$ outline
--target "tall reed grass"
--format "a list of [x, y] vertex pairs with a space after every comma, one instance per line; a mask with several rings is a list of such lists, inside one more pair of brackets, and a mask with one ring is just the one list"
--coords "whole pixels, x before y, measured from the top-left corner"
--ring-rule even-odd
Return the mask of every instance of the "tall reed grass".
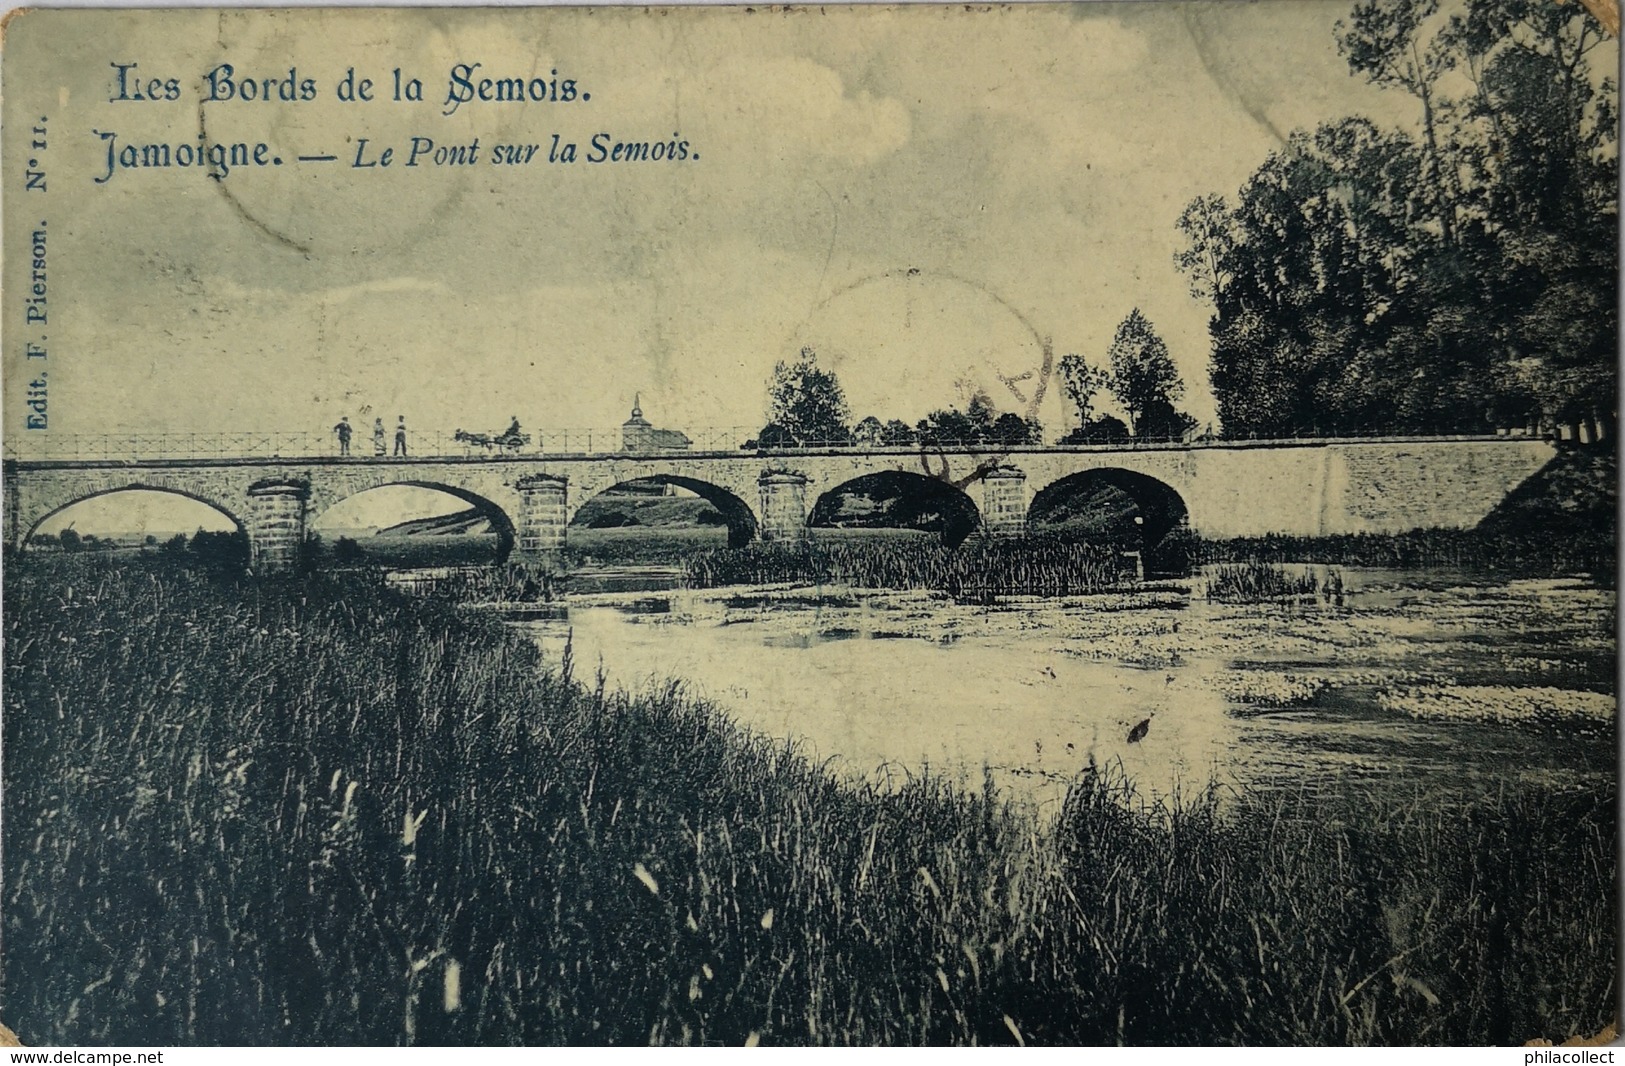
[[1314, 601], [1320, 589], [1319, 580], [1311, 573], [1289, 571], [1279, 565], [1252, 560], [1241, 563], [1221, 565], [1214, 568], [1204, 583], [1204, 597], [1209, 600], [1230, 603], [1257, 603], [1288, 600]]
[[740, 549], [724, 549], [692, 554], [684, 560], [686, 582], [694, 588], [793, 581], [898, 589], [932, 589], [969, 599], [1016, 595], [1060, 596], [1097, 592], [1132, 581], [1134, 567], [1112, 548], [1042, 537], [1019, 538], [976, 538], [950, 550], [937, 540], [924, 538], [815, 541], [801, 544], [759, 543]]
[[358, 580], [247, 581], [184, 571], [13, 563], [5, 581], [4, 951], [0, 1011], [26, 1042], [139, 1044], [668, 1043], [1508, 1043], [1594, 1032], [1615, 1017], [1615, 831], [1614, 794], [1550, 793], [1509, 781], [1465, 810], [1427, 800], [1339, 805], [1278, 793], [1147, 808], [1112, 773], [1083, 771], [1058, 817], [1044, 818], [980, 789], [922, 776], [890, 789], [840, 782], [786, 744], [745, 732], [673, 683], [634, 696], [583, 683], [500, 624]]
[[550, 566], [522, 563], [506, 563], [483, 566], [446, 568], [438, 571], [395, 573], [384, 578], [393, 586], [423, 596], [439, 598], [449, 603], [470, 604], [531, 604], [552, 602], [563, 594], [558, 575]]
[[1477, 530], [1421, 529], [1399, 534], [1350, 534], [1309, 537], [1281, 535], [1202, 541], [1194, 557], [1207, 564], [1259, 562], [1268, 563], [1310, 562], [1361, 568], [1440, 569], [1510, 573], [1523, 576], [1549, 576], [1586, 573], [1610, 584], [1614, 579], [1614, 539], [1612, 531], [1585, 533], [1546, 530], [1533, 525], [1519, 529]]

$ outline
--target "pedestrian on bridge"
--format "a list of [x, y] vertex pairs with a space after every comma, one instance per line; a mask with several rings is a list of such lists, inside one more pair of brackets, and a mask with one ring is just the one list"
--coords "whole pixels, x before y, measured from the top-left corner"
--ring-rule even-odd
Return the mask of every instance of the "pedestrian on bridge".
[[375, 457], [386, 457], [386, 431], [381, 417], [377, 417], [372, 431], [374, 452]]
[[350, 455], [350, 444], [353, 432], [347, 416], [343, 416], [334, 429], [339, 441], [339, 455], [344, 456]]
[[[405, 457], [407, 454], [407, 432], [405, 424], [404, 415], [399, 415], [394, 437], [394, 456]], [[382, 450], [380, 445], [380, 455]]]

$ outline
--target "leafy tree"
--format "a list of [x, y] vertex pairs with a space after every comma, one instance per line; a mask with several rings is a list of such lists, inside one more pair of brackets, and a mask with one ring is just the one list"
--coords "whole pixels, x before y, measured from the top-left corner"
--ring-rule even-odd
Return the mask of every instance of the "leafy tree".
[[1041, 425], [1035, 420], [1029, 420], [1014, 412], [1007, 412], [998, 416], [988, 430], [986, 439], [990, 442], [1005, 445], [1021, 445], [1037, 443], [1041, 440]]
[[996, 416], [995, 409], [988, 394], [979, 387], [972, 387], [964, 412], [977, 429], [978, 434], [983, 438], [989, 432]]
[[1439, 145], [1437, 81], [1456, 64], [1447, 41], [1435, 39], [1430, 46], [1421, 40], [1422, 26], [1438, 12], [1438, 0], [1359, 0], [1348, 22], [1337, 23], [1338, 44], [1353, 72], [1365, 74], [1375, 85], [1401, 88], [1416, 96], [1421, 106], [1425, 147], [1420, 185], [1413, 191], [1424, 197], [1430, 214], [1437, 220], [1442, 241], [1448, 246], [1456, 240], [1455, 202], [1460, 199], [1459, 182], [1451, 159], [1446, 158]]
[[1014, 412], [995, 414], [991, 401], [983, 390], [974, 389], [963, 412], [953, 407], [932, 412], [917, 424], [916, 431], [919, 442], [937, 446], [957, 446], [995, 444], [1003, 446], [1036, 443], [1041, 439], [1041, 425]]
[[85, 543], [77, 531], [70, 526], [59, 531], [58, 540], [62, 551], [68, 553], [77, 553], [85, 550]]
[[1395, 372], [1375, 346], [1384, 322], [1369, 313], [1370, 307], [1393, 308], [1414, 273], [1408, 257], [1397, 253], [1415, 227], [1402, 191], [1417, 180], [1415, 146], [1401, 134], [1384, 134], [1366, 120], [1351, 119], [1292, 134], [1283, 148], [1271, 154], [1243, 187], [1226, 225], [1219, 227], [1195, 204], [1182, 218], [1199, 220], [1202, 229], [1187, 231], [1193, 284], [1215, 294], [1212, 379], [1221, 419], [1228, 433], [1282, 435], [1315, 425], [1350, 429], [1394, 401], [1382, 392], [1407, 375]]
[[1456, 47], [1474, 89], [1461, 109], [1461, 145], [1487, 241], [1499, 260], [1486, 273], [1485, 300], [1473, 310], [1495, 324], [1504, 343], [1504, 358], [1528, 364], [1542, 411], [1548, 419], [1564, 422], [1615, 407], [1617, 331], [1615, 218], [1618, 173], [1616, 87], [1612, 79], [1593, 80], [1586, 57], [1606, 40], [1596, 20], [1581, 9], [1524, 0], [1477, 0], [1440, 35]]
[[188, 547], [187, 536], [183, 533], [177, 533], [164, 542], [160, 550], [167, 556], [179, 556], [185, 553]]
[[1210, 194], [1191, 200], [1177, 221], [1177, 228], [1186, 236], [1188, 247], [1175, 254], [1176, 266], [1188, 276], [1191, 295], [1197, 299], [1217, 304], [1229, 279], [1230, 260], [1236, 241], [1231, 210], [1224, 197]]
[[1168, 400], [1158, 399], [1150, 402], [1139, 416], [1137, 436], [1144, 438], [1174, 440], [1183, 439], [1196, 425], [1196, 420], [1187, 414], [1179, 411]]
[[1066, 354], [1060, 360], [1057, 367], [1063, 393], [1076, 409], [1080, 426], [1086, 426], [1094, 419], [1093, 402], [1098, 392], [1110, 387], [1110, 374], [1102, 368], [1091, 367], [1078, 354]]
[[1314, 421], [1313, 396], [1301, 387], [1303, 380], [1294, 371], [1307, 363], [1307, 356], [1292, 338], [1281, 336], [1260, 314], [1243, 312], [1228, 319], [1221, 315], [1213, 324], [1214, 344], [1210, 375], [1221, 424], [1227, 436], [1288, 435], [1303, 420]]
[[1128, 440], [1128, 424], [1120, 418], [1114, 418], [1108, 414], [1103, 415], [1078, 430], [1082, 437], [1081, 444], [1123, 444], [1124, 440]]
[[818, 367], [814, 350], [805, 347], [795, 362], [777, 362], [769, 389], [769, 423], [778, 426], [796, 445], [846, 443], [852, 438], [848, 422], [850, 413], [843, 391], [835, 375]]
[[852, 439], [855, 444], [866, 446], [873, 446], [881, 444], [884, 434], [884, 426], [878, 418], [871, 415], [861, 420], [852, 430]]
[[365, 557], [365, 553], [356, 540], [345, 536], [340, 536], [334, 543], [332, 554], [333, 561], [340, 564], [355, 564], [361, 562]]
[[1087, 424], [1071, 431], [1059, 441], [1063, 444], [1111, 444], [1127, 442], [1130, 438], [1127, 425], [1122, 420], [1110, 415], [1105, 415], [1095, 419]]
[[979, 421], [966, 413], [952, 407], [931, 412], [916, 424], [917, 435], [920, 443], [935, 446], [957, 446], [981, 443], [985, 438], [988, 423]]
[[1131, 428], [1136, 436], [1142, 435], [1140, 424], [1143, 412], [1156, 403], [1172, 403], [1183, 393], [1183, 385], [1165, 344], [1138, 308], [1134, 308], [1118, 327], [1108, 354], [1111, 370], [1110, 387], [1129, 416]]
[[966, 385], [969, 395], [965, 410], [950, 408], [933, 411], [916, 425], [919, 442], [940, 446], [973, 445], [983, 443], [989, 439], [996, 417], [991, 401], [986, 392], [978, 387]]
[[247, 565], [250, 553], [247, 535], [242, 530], [214, 531], [199, 529], [190, 537], [189, 548], [195, 559], [209, 566], [227, 569]]
[[882, 509], [885, 519], [872, 523], [875, 525], [909, 529], [917, 529], [933, 532], [942, 532], [947, 524], [947, 519], [939, 502], [927, 494], [906, 492], [884, 501]]
[[884, 425], [881, 436], [881, 443], [885, 446], [897, 447], [915, 444], [918, 440], [918, 434], [914, 429], [899, 419], [890, 419]]
[[798, 443], [784, 427], [774, 423], [767, 423], [755, 438], [746, 441], [743, 446], [746, 449], [767, 449], [796, 447]]
[[[1352, 70], [1378, 85], [1416, 97], [1420, 140], [1350, 117], [1294, 134], [1262, 163], [1232, 202], [1212, 195], [1193, 200], [1177, 222], [1188, 246], [1175, 257], [1197, 296], [1212, 303], [1212, 383], [1227, 435], [1363, 431], [1452, 432], [1593, 417], [1615, 408], [1617, 153], [1613, 82], [1593, 75], [1587, 58], [1604, 40], [1603, 30], [1582, 7], [1535, 0], [1465, 0], [1459, 12], [1440, 19], [1436, 0], [1359, 0], [1337, 37]], [[1457, 84], [1468, 88], [1457, 98], [1444, 95]]]

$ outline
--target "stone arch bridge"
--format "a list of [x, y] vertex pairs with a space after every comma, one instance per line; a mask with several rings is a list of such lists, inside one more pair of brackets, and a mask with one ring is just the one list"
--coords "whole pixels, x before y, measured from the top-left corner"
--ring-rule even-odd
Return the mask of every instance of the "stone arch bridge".
[[814, 449], [763, 454], [732, 451], [542, 456], [372, 458], [368, 457], [91, 460], [8, 459], [4, 465], [6, 544], [18, 549], [51, 514], [86, 499], [131, 488], [172, 492], [209, 504], [248, 533], [255, 570], [274, 571], [296, 565], [308, 522], [352, 494], [399, 484], [443, 490], [487, 512], [498, 530], [511, 536], [521, 557], [546, 555], [564, 546], [570, 520], [587, 500], [621, 483], [652, 478], [690, 488], [716, 505], [728, 522], [732, 541], [804, 538], [809, 515], [820, 497], [858, 478], [879, 474], [912, 479], [936, 492], [963, 494], [992, 536], [1021, 532], [1030, 508], [1072, 488], [1106, 482], [1134, 495], [1147, 519], [1147, 540], [1181, 524], [1206, 537], [1404, 532], [1417, 527], [1470, 528], [1555, 455], [1554, 444], [1529, 438], [1486, 438], [1223, 442], [1133, 446], [1020, 446], [994, 454], [968, 449]]

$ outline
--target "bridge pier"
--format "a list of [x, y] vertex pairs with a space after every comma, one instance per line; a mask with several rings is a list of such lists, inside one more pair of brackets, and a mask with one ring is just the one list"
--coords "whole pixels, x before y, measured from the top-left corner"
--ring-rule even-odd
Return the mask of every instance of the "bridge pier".
[[567, 522], [567, 477], [543, 473], [522, 477], [514, 484], [520, 495], [520, 506], [517, 527], [517, 551], [521, 558], [531, 560], [558, 556], [565, 546]]
[[1013, 466], [1000, 466], [988, 472], [983, 479], [983, 521], [986, 532], [993, 536], [1019, 536], [1025, 532], [1028, 507], [1025, 472]]
[[250, 566], [253, 572], [263, 574], [294, 571], [298, 569], [302, 556], [305, 534], [306, 506], [309, 495], [309, 483], [302, 480], [273, 478], [255, 482], [247, 490], [249, 504], [245, 522], [250, 546]]
[[760, 531], [762, 539], [767, 541], [806, 542], [810, 536], [807, 524], [806, 489], [808, 478], [794, 472], [768, 470], [759, 476], [761, 523]]

